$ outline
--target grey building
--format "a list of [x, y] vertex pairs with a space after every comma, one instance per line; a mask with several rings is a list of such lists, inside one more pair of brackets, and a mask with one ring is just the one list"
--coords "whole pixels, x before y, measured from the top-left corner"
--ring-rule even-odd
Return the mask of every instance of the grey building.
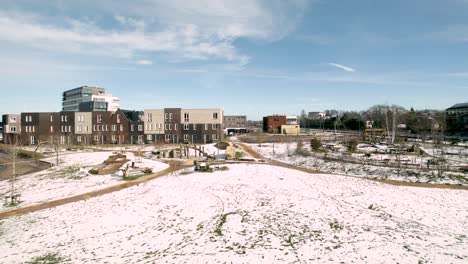
[[224, 118], [223, 125], [225, 130], [227, 134], [236, 133], [246, 133], [247, 131], [247, 117], [244, 115], [225, 115]]
[[77, 88], [76, 88], [63, 92], [62, 111], [79, 111], [79, 107], [80, 103], [92, 101], [92, 96], [95, 95], [105, 94], [105, 89], [97, 87], [82, 86]]

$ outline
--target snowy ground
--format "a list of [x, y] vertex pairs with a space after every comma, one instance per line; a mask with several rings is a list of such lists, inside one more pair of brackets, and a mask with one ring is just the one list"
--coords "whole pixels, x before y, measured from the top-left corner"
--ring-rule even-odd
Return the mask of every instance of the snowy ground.
[[[356, 158], [362, 158], [362, 163], [357, 164], [325, 160], [320, 157], [306, 156], [296, 154], [297, 143], [274, 143], [274, 155], [273, 152], [273, 145], [270, 143], [263, 143], [261, 147], [257, 144], [247, 144], [253, 149], [265, 157], [281, 161], [303, 167], [321, 171], [321, 172], [372, 178], [388, 179], [413, 182], [429, 182], [447, 184], [468, 184], [468, 178], [466, 174], [459, 172], [449, 172], [445, 173], [444, 177], [436, 177], [436, 172], [432, 171], [424, 170], [424, 165], [429, 158], [423, 158], [417, 157], [411, 158], [407, 158], [403, 156], [401, 158], [408, 162], [420, 164], [422, 169], [406, 169], [403, 164], [400, 171], [396, 168], [368, 165], [363, 157], [365, 154], [352, 154]], [[395, 160], [395, 156], [391, 157], [385, 154], [372, 154], [370, 159], [375, 161], [388, 159]], [[340, 155], [348, 155], [344, 151], [340, 152], [327, 154], [331, 157], [340, 159]], [[310, 152], [310, 145], [304, 144], [303, 148], [306, 152]]]
[[[59, 156], [59, 165], [55, 166], [43, 171], [19, 177], [15, 183], [15, 193], [20, 193], [23, 202], [14, 207], [6, 206], [2, 204], [0, 207], [0, 211], [7, 211], [16, 208], [38, 203], [71, 196], [96, 190], [120, 183], [122, 175], [121, 171], [112, 175], [93, 175], [87, 172], [94, 166], [100, 164], [110, 156], [113, 152], [84, 152], [80, 153], [72, 152], [67, 152]], [[135, 166], [142, 168], [147, 167], [152, 168], [154, 172], [160, 171], [168, 167], [167, 164], [157, 161], [146, 159], [135, 159], [134, 153], [124, 153], [130, 161], [128, 162], [136, 161]], [[9, 181], [0, 181], [0, 190], [1, 198], [9, 192], [11, 186]], [[43, 160], [53, 164], [57, 161], [55, 157], [50, 157]]]
[[116, 192], [87, 200], [0, 221], [0, 263], [21, 263], [39, 256], [56, 253], [74, 263], [331, 263], [466, 263], [468, 256], [468, 192], [463, 191], [392, 186], [336, 175], [316, 175], [265, 165], [229, 165], [227, 171], [208, 173], [179, 173]]

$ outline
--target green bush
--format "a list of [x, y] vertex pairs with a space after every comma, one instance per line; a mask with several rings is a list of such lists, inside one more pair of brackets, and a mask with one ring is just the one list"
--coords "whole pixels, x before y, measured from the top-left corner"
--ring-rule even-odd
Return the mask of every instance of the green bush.
[[310, 142], [311, 149], [314, 151], [319, 151], [321, 149], [322, 145], [321, 141], [320, 140], [316, 138], [312, 138]]
[[63, 257], [56, 253], [50, 253], [45, 255], [33, 258], [31, 261], [25, 263], [32, 264], [56, 264], [63, 263], [66, 261]]

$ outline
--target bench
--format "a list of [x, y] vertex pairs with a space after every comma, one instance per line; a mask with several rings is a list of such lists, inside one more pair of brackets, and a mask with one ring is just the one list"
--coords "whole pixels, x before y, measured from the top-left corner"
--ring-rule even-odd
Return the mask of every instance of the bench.
[[20, 202], [21, 202], [21, 198], [20, 200], [21, 194], [14, 194], [12, 195], [6, 195], [5, 198], [5, 203], [8, 204], [8, 200], [10, 200], [10, 204], [16, 204]]

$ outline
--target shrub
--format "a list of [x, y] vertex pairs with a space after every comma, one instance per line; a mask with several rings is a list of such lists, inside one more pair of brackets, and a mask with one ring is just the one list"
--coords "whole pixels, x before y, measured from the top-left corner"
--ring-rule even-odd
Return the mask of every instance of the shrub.
[[311, 154], [307, 152], [307, 151], [303, 149], [303, 143], [300, 139], [299, 141], [298, 139], [295, 153], [297, 155], [305, 156], [309, 156]]
[[55, 264], [62, 263], [67, 260], [63, 258], [63, 257], [56, 253], [50, 253], [42, 256], [36, 257], [30, 261], [25, 263], [34, 264]]
[[348, 141], [346, 145], [348, 152], [350, 152], [351, 153], [356, 152], [358, 144], [357, 140], [353, 139], [349, 141]]
[[319, 151], [321, 149], [322, 145], [321, 141], [320, 140], [316, 138], [312, 138], [310, 142], [311, 149], [314, 151]]

